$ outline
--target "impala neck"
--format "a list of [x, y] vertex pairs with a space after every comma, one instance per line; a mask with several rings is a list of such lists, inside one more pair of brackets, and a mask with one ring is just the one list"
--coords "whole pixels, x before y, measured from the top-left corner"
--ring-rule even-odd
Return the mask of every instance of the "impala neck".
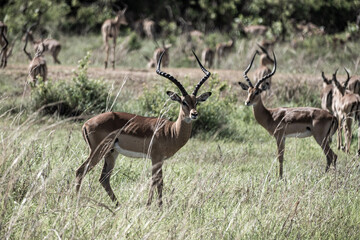
[[185, 115], [183, 111], [181, 105], [180, 108], [179, 115], [177, 119], [173, 124], [172, 127], [172, 133], [174, 138], [177, 139], [178, 144], [181, 146], [185, 145], [191, 135], [192, 126], [192, 122], [187, 122], [185, 119]]
[[270, 131], [271, 121], [272, 123], [272, 118], [270, 112], [263, 104], [261, 96], [260, 95], [259, 101], [254, 105], [253, 106], [253, 111], [256, 121], [262, 126], [269, 131]]

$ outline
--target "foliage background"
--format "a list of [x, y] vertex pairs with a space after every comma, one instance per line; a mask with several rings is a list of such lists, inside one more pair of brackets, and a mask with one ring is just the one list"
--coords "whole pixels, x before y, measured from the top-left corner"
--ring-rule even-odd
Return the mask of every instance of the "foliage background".
[[20, 0], [6, 0], [0, 2], [0, 19], [7, 23], [11, 32], [16, 33], [20, 32], [26, 22], [35, 22], [40, 17], [44, 33], [55, 34], [60, 31], [71, 34], [81, 34], [91, 32], [99, 32], [99, 28], [104, 20], [113, 16], [116, 9], [128, 5], [127, 17], [131, 26], [138, 20], [148, 17], [160, 24], [162, 20], [175, 23], [183, 28], [195, 28], [206, 32], [216, 30], [227, 31], [240, 22], [246, 24], [262, 24], [272, 27], [279, 25], [284, 29], [291, 19], [298, 21], [312, 22], [317, 25], [324, 27], [326, 32], [333, 33], [344, 31], [350, 22], [355, 22], [359, 13], [360, 1], [352, 0], [221, 0], [194, 0], [188, 1], [166, 0], [158, 0], [150, 1], [146, 0], [128, 1], [103, 0], [95, 1], [73, 0], [30, 0], [26, 1]]

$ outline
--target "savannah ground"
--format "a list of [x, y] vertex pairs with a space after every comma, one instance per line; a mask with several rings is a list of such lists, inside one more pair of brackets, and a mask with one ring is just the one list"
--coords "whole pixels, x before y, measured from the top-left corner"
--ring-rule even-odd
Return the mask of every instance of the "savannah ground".
[[[25, 86], [27, 64], [19, 44], [6, 69], [0, 70], [0, 239], [222, 239], [358, 239], [360, 235], [360, 171], [359, 160], [356, 155], [357, 133], [355, 125], [351, 153], [347, 155], [336, 149], [336, 136], [333, 137], [332, 148], [338, 156], [336, 172], [333, 168], [325, 174], [326, 159], [322, 151], [313, 138], [297, 139], [287, 139], [286, 144], [283, 181], [277, 178], [278, 165], [275, 140], [255, 120], [251, 108], [244, 106], [246, 94], [236, 85], [236, 81], [244, 81], [242, 73], [255, 49], [256, 39], [238, 41], [235, 50], [218, 69], [210, 69], [214, 76], [202, 87], [201, 92], [212, 90], [214, 94], [207, 102], [198, 107], [200, 122], [205, 111], [209, 114], [212, 109], [221, 110], [212, 113], [213, 121], [220, 124], [214, 129], [201, 128], [175, 156], [165, 162], [163, 169], [164, 177], [163, 207], [159, 208], [155, 201], [150, 207], [146, 207], [147, 195], [150, 188], [151, 166], [149, 159], [133, 159], [119, 156], [111, 180], [111, 184], [120, 203], [117, 209], [98, 181], [103, 162], [99, 163], [84, 179], [80, 196], [75, 195], [75, 170], [87, 158], [88, 149], [81, 135], [81, 125], [93, 114], [88, 114], [77, 117], [64, 117], [57, 114], [47, 115], [34, 108], [33, 90]], [[85, 39], [64, 36], [65, 45], [60, 53], [61, 66], [53, 65], [52, 58], [48, 57], [50, 82], [72, 81], [77, 63], [88, 51], [92, 51], [91, 63], [88, 72], [89, 78], [98, 79], [105, 84], [109, 95], [105, 110], [126, 111], [154, 117], [154, 112], [144, 110], [144, 100], [154, 101], [154, 108], [165, 109], [165, 117], [171, 117], [171, 112], [178, 112], [179, 105], [168, 101], [166, 90], [177, 90], [169, 81], [156, 75], [154, 69], [145, 69], [146, 61], [139, 55], [150, 53], [154, 46], [144, 40], [141, 48], [124, 56], [120, 47], [116, 70], [102, 70], [101, 36], [92, 36]], [[286, 42], [275, 46], [278, 62], [278, 70], [273, 79], [272, 93], [265, 102], [267, 107], [286, 106], [309, 106], [320, 107], [321, 69], [329, 76], [338, 67], [346, 66], [353, 74], [357, 74], [359, 45], [355, 42], [350, 42], [345, 46], [330, 48], [323, 39], [315, 38], [307, 41], [297, 49], [293, 49]], [[179, 58], [186, 59], [176, 47], [169, 51], [171, 58], [170, 67], [164, 70], [186, 84], [188, 88], [193, 87], [203, 75], [193, 58], [179, 66]], [[217, 83], [211, 88], [211, 82]]]

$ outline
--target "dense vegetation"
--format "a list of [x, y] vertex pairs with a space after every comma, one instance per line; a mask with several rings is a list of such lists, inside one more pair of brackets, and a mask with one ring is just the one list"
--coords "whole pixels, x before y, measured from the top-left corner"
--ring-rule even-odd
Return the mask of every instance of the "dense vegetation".
[[131, 1], [109, 0], [90, 1], [80, 0], [71, 1], [31, 0], [27, 1], [17, 0], [4, 0], [0, 5], [0, 19], [6, 22], [14, 35], [20, 31], [25, 23], [40, 21], [45, 35], [49, 33], [56, 36], [59, 32], [72, 33], [86, 33], [93, 32], [98, 33], [100, 26], [104, 20], [113, 16], [114, 11], [127, 5], [128, 9], [129, 29], [137, 20], [148, 17], [156, 21], [159, 27], [165, 29], [174, 22], [180, 29], [191, 28], [209, 32], [216, 30], [228, 31], [232, 29], [237, 31], [239, 22], [245, 25], [254, 24], [263, 24], [272, 28], [277, 33], [284, 31], [289, 31], [290, 20], [312, 22], [319, 26], [323, 26], [328, 33], [334, 33], [344, 31], [352, 23], [356, 23], [359, 12], [360, 2], [353, 0], [300, 0], [227, 0], [223, 1], [213, 0], [195, 0], [191, 1], [161, 0], [151, 1], [145, 0]]

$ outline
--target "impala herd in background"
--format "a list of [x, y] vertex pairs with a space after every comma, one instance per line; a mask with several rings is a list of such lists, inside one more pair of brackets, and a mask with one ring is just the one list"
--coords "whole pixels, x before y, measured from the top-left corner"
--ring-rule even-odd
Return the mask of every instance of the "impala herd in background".
[[[174, 83], [181, 93], [182, 97], [171, 91], [166, 92], [170, 99], [180, 104], [178, 119], [174, 122], [156, 117], [142, 117], [131, 113], [113, 112], [102, 113], [85, 122], [82, 128], [83, 136], [90, 150], [89, 158], [76, 170], [76, 192], [80, 191], [81, 183], [85, 175], [104, 158], [105, 162], [100, 179], [102, 185], [112, 200], [118, 204], [117, 199], [110, 185], [110, 178], [118, 154], [138, 158], [150, 158], [152, 162], [152, 182], [148, 200], [149, 205], [152, 201], [154, 190], [158, 191], [159, 204], [162, 205], [162, 194], [163, 184], [162, 169], [163, 161], [169, 158], [185, 145], [191, 136], [192, 122], [198, 118], [197, 103], [206, 101], [212, 92], [207, 92], [197, 96], [200, 88], [210, 76], [210, 72], [204, 67], [194, 52], [195, 58], [205, 75], [195, 87], [194, 91], [189, 95], [181, 83], [171, 75], [160, 70], [161, 67], [168, 67], [170, 59], [169, 52], [171, 45], [163, 43], [154, 52], [152, 58], [144, 56], [148, 61], [147, 68], [156, 68], [156, 73]], [[337, 156], [330, 147], [331, 137], [337, 131], [337, 148], [349, 153], [352, 134], [351, 128], [353, 119], [358, 123], [358, 152], [360, 156], [360, 78], [351, 76], [345, 67], [347, 78], [343, 83], [337, 80], [337, 69], [329, 80], [322, 71], [323, 87], [321, 93], [322, 109], [310, 107], [280, 108], [267, 109], [262, 102], [270, 96], [261, 93], [269, 93], [272, 84], [271, 79], [277, 70], [277, 63], [274, 50], [272, 56], [268, 53], [269, 49], [273, 49], [277, 39], [269, 41], [264, 40], [258, 44], [259, 49], [254, 54], [249, 65], [244, 72], [244, 77], [247, 83], [239, 82], [240, 87], [248, 93], [245, 105], [252, 106], [255, 119], [263, 127], [275, 138], [277, 144], [279, 167], [279, 177], [283, 178], [283, 159], [285, 147], [285, 139], [289, 137], [303, 138], [313, 136], [324, 152], [327, 161], [326, 172], [332, 164], [336, 167]], [[35, 87], [39, 76], [46, 82], [48, 71], [44, 53], [51, 54], [56, 64], [61, 64], [58, 58], [61, 47], [60, 42], [54, 39], [35, 39], [31, 30], [32, 26], [26, 29], [23, 39], [25, 43], [23, 50], [30, 60], [29, 71], [30, 84]], [[105, 48], [105, 54], [104, 69], [108, 67], [109, 55], [112, 51], [111, 65], [115, 70], [115, 52], [120, 25], [129, 25], [125, 16], [127, 7], [117, 11], [115, 18], [104, 21], [101, 28], [101, 32]], [[217, 44], [215, 49], [206, 46], [201, 54], [201, 60], [207, 68], [212, 68], [216, 62], [218, 67], [222, 60], [235, 49], [235, 38], [231, 37], [229, 41]], [[7, 38], [7, 26], [0, 21], [0, 68], [5, 68], [12, 49]], [[135, 23], [135, 31], [151, 40], [156, 41], [155, 22], [147, 18]], [[269, 28], [261, 25], [245, 26], [239, 24], [239, 31], [247, 35], [264, 36]], [[301, 37], [314, 34], [323, 35], [323, 30], [312, 24], [294, 24], [294, 28], [299, 30]], [[254, 71], [253, 76], [254, 85], [247, 75], [250, 70], [257, 54], [259, 56], [259, 67]], [[189, 40], [194, 36], [199, 40], [204, 34], [197, 30], [187, 32]], [[27, 45], [30, 41], [35, 52], [34, 58], [27, 50]], [[342, 131], [345, 127], [345, 147], [342, 141]], [[113, 41], [111, 49], [109, 41]]]

